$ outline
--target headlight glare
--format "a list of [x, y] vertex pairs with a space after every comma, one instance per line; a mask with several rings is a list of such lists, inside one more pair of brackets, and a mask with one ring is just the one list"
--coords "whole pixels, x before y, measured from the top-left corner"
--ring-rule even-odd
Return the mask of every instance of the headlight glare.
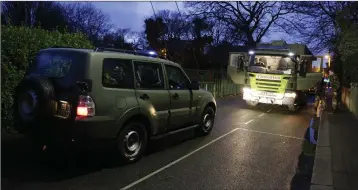
[[285, 97], [294, 98], [296, 97], [296, 93], [294, 92], [288, 92], [290, 93], [285, 93]]

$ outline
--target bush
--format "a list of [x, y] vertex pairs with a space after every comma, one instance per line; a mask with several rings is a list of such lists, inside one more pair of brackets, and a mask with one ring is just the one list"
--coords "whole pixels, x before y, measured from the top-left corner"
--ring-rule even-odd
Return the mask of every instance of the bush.
[[11, 113], [13, 102], [13, 94], [15, 88], [23, 78], [27, 68], [33, 63], [36, 54], [39, 50], [55, 46], [63, 46], [77, 48], [93, 48], [89, 41], [88, 41], [84, 35], [77, 33], [75, 34], [55, 32], [50, 32], [42, 29], [36, 28], [5, 26], [1, 26], [1, 80], [2, 84], [1, 89], [1, 113], [2, 127], [12, 127], [12, 113]]
[[337, 42], [338, 49], [341, 56], [342, 62], [342, 66], [344, 70], [344, 76], [349, 79], [349, 82], [358, 82], [358, 61], [357, 63], [358, 55], [358, 17], [357, 13], [358, 7], [358, 3], [354, 2], [349, 6], [345, 8], [339, 13], [337, 18], [336, 18], [340, 28], [340, 31]]

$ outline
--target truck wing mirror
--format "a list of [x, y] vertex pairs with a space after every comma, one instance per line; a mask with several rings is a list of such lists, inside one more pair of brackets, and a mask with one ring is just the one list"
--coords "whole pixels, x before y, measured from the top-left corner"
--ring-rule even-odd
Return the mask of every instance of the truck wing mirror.
[[245, 63], [243, 58], [240, 58], [240, 67], [239, 65], [240, 70], [244, 71]]
[[299, 76], [304, 77], [306, 77], [306, 69], [307, 65], [306, 67], [306, 63], [307, 62], [303, 61], [299, 64]]
[[244, 57], [239, 55], [237, 58], [238, 60], [237, 59], [237, 64], [238, 72], [243, 71], [244, 71], [245, 66], [245, 62]]

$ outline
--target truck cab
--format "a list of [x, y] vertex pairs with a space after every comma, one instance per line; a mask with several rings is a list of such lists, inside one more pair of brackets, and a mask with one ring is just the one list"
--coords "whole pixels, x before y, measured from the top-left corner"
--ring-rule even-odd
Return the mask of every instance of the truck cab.
[[[247, 52], [233, 52], [229, 54], [229, 64], [227, 70], [229, 76], [235, 83], [244, 85], [243, 92], [243, 99], [251, 106], [255, 106], [260, 103], [267, 104], [286, 105], [290, 110], [295, 111], [297, 110], [298, 106], [306, 103], [306, 99], [305, 92], [314, 86], [322, 77], [322, 72], [323, 56], [314, 56], [309, 52], [299, 51], [299, 48], [291, 48], [286, 44], [279, 46], [270, 44], [272, 45], [260, 46]], [[295, 44], [298, 47], [302, 47]]]

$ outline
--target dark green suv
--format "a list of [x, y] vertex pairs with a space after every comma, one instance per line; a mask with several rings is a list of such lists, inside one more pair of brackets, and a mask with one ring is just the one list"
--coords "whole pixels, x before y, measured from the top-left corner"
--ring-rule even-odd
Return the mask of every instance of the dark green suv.
[[56, 48], [50, 48], [39, 51], [35, 63], [29, 68], [27, 76], [20, 84], [16, 90], [14, 115], [16, 128], [22, 132], [31, 132], [41, 144], [58, 144], [63, 145], [68, 142], [88, 145], [101, 140], [106, 140], [114, 145], [121, 159], [127, 162], [138, 160], [142, 155], [149, 139], [159, 137], [186, 129], [195, 128], [196, 132], [201, 136], [209, 134], [213, 126], [216, 110], [216, 101], [211, 93], [199, 88], [199, 84], [191, 81], [180, 66], [173, 62], [141, 53], [122, 50], [102, 48], [90, 49]]

